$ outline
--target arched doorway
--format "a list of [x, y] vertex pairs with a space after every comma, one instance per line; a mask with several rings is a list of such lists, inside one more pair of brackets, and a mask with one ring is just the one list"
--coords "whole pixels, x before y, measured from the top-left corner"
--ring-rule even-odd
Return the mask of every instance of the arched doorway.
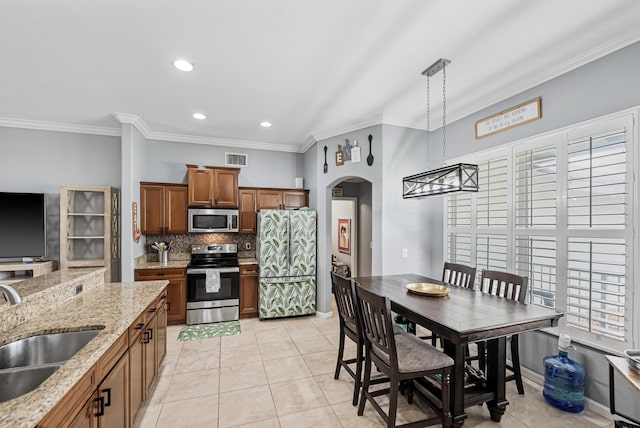
[[346, 177], [329, 189], [331, 193], [330, 223], [331, 227], [331, 258], [329, 262], [332, 269], [352, 277], [359, 276], [371, 276], [372, 266], [372, 183], [360, 177]]

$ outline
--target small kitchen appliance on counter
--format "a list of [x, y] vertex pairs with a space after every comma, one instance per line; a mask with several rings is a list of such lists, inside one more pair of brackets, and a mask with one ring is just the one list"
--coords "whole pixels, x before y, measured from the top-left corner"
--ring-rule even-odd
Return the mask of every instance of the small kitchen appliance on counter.
[[193, 245], [191, 251], [191, 261], [187, 269], [187, 310], [186, 321], [187, 325], [239, 320], [239, 267], [237, 251], [237, 244], [203, 244], [201, 245]]
[[316, 212], [307, 210], [259, 210], [257, 220], [257, 236], [256, 257], [259, 263], [259, 298], [258, 306], [260, 319], [285, 317], [312, 314], [316, 313], [316, 228], [317, 216]]

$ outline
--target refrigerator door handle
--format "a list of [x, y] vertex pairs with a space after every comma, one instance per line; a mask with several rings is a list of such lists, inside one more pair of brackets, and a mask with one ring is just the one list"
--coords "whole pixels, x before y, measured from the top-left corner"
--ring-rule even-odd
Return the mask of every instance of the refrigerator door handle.
[[290, 270], [291, 266], [291, 262], [292, 258], [291, 253], [292, 244], [291, 225], [291, 217], [289, 213], [288, 224], [288, 258], [287, 263]]

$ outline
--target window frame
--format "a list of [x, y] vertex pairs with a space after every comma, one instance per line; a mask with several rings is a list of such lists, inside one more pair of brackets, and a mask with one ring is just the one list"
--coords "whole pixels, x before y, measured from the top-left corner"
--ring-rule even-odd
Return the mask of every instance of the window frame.
[[[449, 237], [451, 233], [470, 234], [471, 266], [477, 265], [477, 235], [507, 234], [507, 271], [516, 272], [516, 241], [518, 237], [532, 236], [553, 237], [556, 241], [556, 309], [565, 314], [567, 306], [567, 275], [568, 241], [570, 237], [609, 237], [610, 228], [569, 228], [567, 224], [568, 162], [568, 143], [582, 136], [597, 134], [617, 128], [625, 128], [627, 166], [625, 183], [627, 194], [624, 229], [618, 229], [624, 238], [628, 249], [625, 254], [625, 340], [621, 341], [567, 325], [564, 315], [560, 320], [558, 327], [544, 329], [552, 334], [567, 333], [577, 342], [615, 352], [638, 346], [640, 341], [640, 286], [635, 285], [636, 272], [640, 272], [640, 245], [637, 232], [640, 228], [640, 198], [637, 180], [640, 170], [640, 150], [636, 149], [640, 136], [637, 119], [640, 112], [639, 106], [568, 126], [452, 159], [449, 163], [468, 162], [479, 163], [506, 156], [508, 165], [507, 180], [507, 228], [477, 226], [477, 193], [471, 195], [471, 226], [449, 226], [449, 208], [448, 197], [443, 199], [443, 224], [445, 232], [443, 236], [443, 260], [449, 260]], [[553, 227], [543, 226], [516, 226], [516, 167], [517, 153], [542, 148], [554, 144], [556, 153], [556, 223]]]

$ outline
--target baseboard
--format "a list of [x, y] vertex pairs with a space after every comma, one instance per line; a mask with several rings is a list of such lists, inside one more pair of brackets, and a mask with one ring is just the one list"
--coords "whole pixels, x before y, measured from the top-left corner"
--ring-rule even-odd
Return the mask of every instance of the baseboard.
[[316, 311], [316, 316], [322, 318], [327, 319], [325, 318], [330, 318], [333, 316], [333, 312], [332, 311], [326, 312], [322, 312]]
[[[591, 399], [585, 396], [585, 408], [603, 417], [613, 421], [613, 415], [611, 415], [609, 407]], [[521, 370], [523, 378], [525, 378], [539, 386], [541, 390], [544, 386], [544, 376], [530, 370], [525, 367], [521, 366]]]

